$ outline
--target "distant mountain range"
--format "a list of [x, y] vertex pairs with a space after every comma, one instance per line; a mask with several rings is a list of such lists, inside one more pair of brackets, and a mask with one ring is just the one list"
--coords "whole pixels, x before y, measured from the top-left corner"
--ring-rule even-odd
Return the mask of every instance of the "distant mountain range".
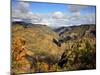
[[[57, 44], [57, 46], [61, 46], [61, 44], [69, 40], [73, 41], [71, 40], [77, 40], [83, 38], [87, 38], [85, 37], [90, 38], [91, 37], [92, 38], [96, 38], [96, 25], [92, 24], [88, 24], [76, 26], [63, 27], [53, 28], [53, 29], [50, 27], [46, 25], [36, 24], [27, 23], [22, 21], [14, 21], [16, 22], [12, 22], [12, 26], [16, 28], [16, 26], [19, 27], [16, 25], [23, 26], [21, 27], [25, 28], [25, 32], [22, 33], [21, 33], [18, 31], [17, 30], [16, 34], [24, 34], [23, 38], [24, 37], [25, 39], [27, 35], [27, 39], [27, 40], [30, 40], [30, 39], [28, 39], [28, 35], [33, 37], [29, 37], [30, 38], [34, 38], [34, 39], [39, 38], [46, 38], [49, 42], [48, 38], [49, 39], [53, 40], [51, 41]], [[28, 33], [30, 34], [25, 34], [26, 31]], [[31, 35], [33, 35], [33, 34], [37, 36], [34, 36], [34, 37]], [[31, 39], [31, 41], [31, 42], [34, 40]], [[21, 31], [23, 31], [22, 29]], [[29, 32], [30, 31], [32, 32]]]
[[96, 36], [96, 25], [94, 24], [84, 24], [86, 25], [73, 26], [65, 27], [61, 27], [54, 30], [54, 31], [58, 33], [60, 37], [61, 36], [65, 37], [68, 36], [73, 36], [79, 38], [80, 38], [87, 35], [88, 34], [89, 35]]
[[[94, 24], [88, 24], [76, 26], [62, 27], [52, 28], [46, 25], [37, 24], [27, 23], [23, 21], [16, 21], [12, 22], [12, 25], [16, 25], [14, 26], [19, 25], [24, 27], [22, 28], [26, 28], [28, 30], [29, 29], [33, 31], [33, 33], [32, 34], [37, 31], [38, 31], [37, 35], [40, 34], [42, 35], [38, 37], [41, 37], [43, 35], [48, 34], [48, 37], [50, 34], [50, 37], [52, 33], [55, 40], [56, 38], [59, 42], [57, 43], [61, 44], [59, 43], [64, 42], [70, 40], [75, 40], [85, 37], [94, 37], [95, 39], [96, 35], [96, 25]], [[29, 34], [31, 35], [30, 32]], [[57, 39], [56, 37], [57, 35]]]

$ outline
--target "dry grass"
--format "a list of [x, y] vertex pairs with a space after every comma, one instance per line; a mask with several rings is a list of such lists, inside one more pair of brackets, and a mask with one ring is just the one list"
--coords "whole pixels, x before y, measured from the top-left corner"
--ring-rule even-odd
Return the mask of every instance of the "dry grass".
[[[12, 72], [16, 74], [23, 73], [29, 73], [46, 72], [64, 71], [78, 70], [85, 69], [95, 69], [96, 67], [96, 41], [95, 37], [90, 37], [88, 36], [80, 38], [76, 40], [74, 40], [64, 41], [64, 42], [61, 47], [58, 47], [54, 42], [53, 44], [53, 39], [57, 39], [62, 38], [58, 36], [58, 34], [53, 31], [49, 28], [45, 26], [35, 26], [28, 28], [24, 28], [23, 26], [19, 25], [15, 25], [13, 26], [12, 27]], [[63, 67], [60, 67], [58, 64], [59, 61], [63, 61], [61, 60], [67, 60], [67, 62], [62, 63], [63, 65]], [[74, 32], [79, 34], [79, 30], [81, 31], [79, 28], [77, 31], [73, 31], [72, 33]], [[65, 57], [62, 58], [62, 55], [64, 52], [65, 56]], [[87, 28], [83, 30], [85, 32], [88, 27]], [[64, 35], [66, 35], [65, 33]]]

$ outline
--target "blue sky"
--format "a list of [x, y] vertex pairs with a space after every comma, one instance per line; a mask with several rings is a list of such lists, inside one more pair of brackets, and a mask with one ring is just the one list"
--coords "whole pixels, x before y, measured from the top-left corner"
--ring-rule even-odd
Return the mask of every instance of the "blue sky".
[[[59, 4], [55, 3], [57, 4], [51, 3], [45, 3], [41, 2], [43, 3], [35, 2], [25, 2], [30, 4], [30, 8], [32, 12], [36, 13], [40, 13], [44, 14], [53, 12], [60, 11], [64, 13], [69, 13], [70, 12], [68, 6], [69, 8], [70, 4]], [[89, 6], [88, 8], [84, 9], [81, 10], [81, 13], [95, 13], [95, 6]], [[12, 0], [12, 3], [14, 7], [16, 6], [18, 2], [16, 0]], [[76, 4], [76, 6], [77, 6], [77, 5]]]
[[[43, 17], [43, 21], [44, 21], [46, 22], [47, 17], [48, 19], [48, 21], [47, 22], [52, 22], [52, 24], [57, 24], [53, 22], [56, 22], [61, 21], [62, 23], [61, 27], [63, 25], [71, 25], [75, 23], [76, 24], [81, 24], [90, 23], [88, 24], [92, 23], [95, 24], [95, 19], [96, 7], [94, 6], [78, 5], [63, 4], [47, 3], [31, 2], [19, 2], [15, 0], [12, 0], [12, 8], [14, 9], [11, 9], [15, 12], [11, 12], [14, 14], [12, 14], [15, 18], [15, 16], [17, 17], [21, 19], [22, 15], [25, 16], [26, 13], [28, 16], [31, 11], [31, 15], [35, 17], [30, 18], [32, 19], [30, 20], [34, 19], [33, 20], [38, 16], [38, 17], [42, 19]], [[18, 11], [21, 16], [18, 17], [19, 16], [16, 16], [16, 12], [18, 15]], [[70, 18], [70, 22], [68, 21]], [[37, 16], [35, 16], [36, 13]], [[54, 16], [53, 17], [53, 18], [50, 17]], [[76, 19], [76, 20], [74, 19], [75, 17]], [[89, 20], [89, 21], [86, 20], [90, 19]], [[16, 10], [17, 12], [14, 11]], [[46, 23], [48, 24], [50, 23]], [[47, 16], [48, 15], [50, 16]], [[34, 21], [33, 22], [34, 24]]]

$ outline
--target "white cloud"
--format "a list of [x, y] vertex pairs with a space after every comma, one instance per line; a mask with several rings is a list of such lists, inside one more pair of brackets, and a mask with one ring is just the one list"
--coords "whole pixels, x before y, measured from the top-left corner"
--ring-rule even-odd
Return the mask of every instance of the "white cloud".
[[29, 11], [29, 7], [30, 7], [29, 3], [25, 2], [18, 2], [18, 5], [15, 7], [21, 11], [21, 13], [27, 13]]
[[88, 14], [86, 15], [87, 19], [87, 23], [94, 24], [96, 24], [96, 14]]
[[81, 14], [79, 11], [74, 13], [73, 14], [73, 15], [78, 16], [82, 15]]
[[86, 11], [84, 10], [90, 6], [86, 5], [88, 6], [84, 5], [76, 5], [78, 6], [74, 5], [70, 5], [69, 8], [70, 13], [72, 14], [69, 18], [71, 23], [73, 24], [77, 24], [75, 25], [80, 24], [95, 24], [95, 13], [81, 14], [81, 10], [85, 9], [83, 10]]
[[75, 25], [80, 24], [95, 24], [95, 14], [90, 13], [88, 14], [81, 15], [79, 16], [75, 16], [69, 17], [70, 21], [72, 24], [77, 24]]
[[[86, 14], [81, 14], [81, 10], [88, 8], [90, 6], [82, 5], [76, 5], [78, 6], [74, 5], [70, 5], [69, 8], [70, 13], [72, 14], [69, 18], [71, 23], [73, 24], [77, 24], [75, 25], [80, 24], [88, 24], [92, 23], [95, 24], [92, 22], [90, 22], [90, 18], [88, 17], [91, 17], [91, 15], [89, 15], [93, 13]], [[91, 18], [92, 20], [93, 18], [94, 17]]]
[[12, 17], [23, 19], [26, 19], [28, 15], [29, 11], [29, 4], [24, 2], [17, 2], [17, 4], [15, 8], [12, 8]]
[[52, 16], [53, 18], [58, 19], [64, 18], [64, 14], [62, 12], [58, 11], [56, 12], [54, 12]]
[[46, 25], [50, 26], [51, 25], [50, 21], [46, 19], [43, 19], [39, 22], [36, 23]]
[[69, 11], [74, 13], [78, 12], [83, 9], [88, 8], [90, 6], [82, 5], [69, 5]]
[[[17, 19], [15, 20], [20, 19], [24, 21], [34, 23], [39, 21], [40, 19], [39, 15], [35, 14], [31, 11], [29, 7], [31, 6], [27, 3], [25, 2], [17, 2], [17, 3], [16, 7], [12, 9], [12, 18], [16, 18]], [[12, 21], [14, 21], [13, 19]]]

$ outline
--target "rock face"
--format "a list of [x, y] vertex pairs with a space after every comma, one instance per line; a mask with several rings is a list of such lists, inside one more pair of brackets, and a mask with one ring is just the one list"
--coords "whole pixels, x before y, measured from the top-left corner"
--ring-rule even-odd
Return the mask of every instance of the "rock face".
[[[90, 25], [92, 24], [88, 25], [84, 25], [76, 26], [64, 27], [56, 28], [54, 31], [58, 33], [59, 35], [64, 37], [69, 35], [70, 36], [74, 36], [74, 35], [79, 37], [79, 38], [83, 37], [86, 33], [87, 31], [91, 32], [90, 31], [96, 31], [95, 28], [96, 30], [96, 26], [94, 25]], [[95, 32], [94, 33], [95, 36]]]
[[[70, 30], [68, 30], [61, 33], [64, 33], [59, 36], [63, 37], [61, 39], [65, 44], [65, 49], [66, 49], [63, 53], [60, 60], [59, 60], [58, 64], [61, 68], [68, 67], [65, 69], [70, 70], [85, 69], [95, 69], [96, 67], [96, 30], [95, 25], [84, 25], [86, 26], [82, 25], [84, 26], [74, 26], [70, 27]], [[64, 26], [64, 30], [69, 29], [67, 28], [65, 28]], [[63, 27], [62, 30], [59, 31], [63, 31]], [[58, 30], [57, 32], [59, 33]]]
[[[33, 24], [33, 25], [26, 24], [22, 22], [21, 23], [15, 22], [12, 26], [12, 72], [17, 74], [21, 73], [25, 73], [42, 72], [47, 72], [71, 70], [86, 69], [94, 69], [96, 64], [96, 32], [95, 25], [87, 25], [67, 27], [63, 27], [55, 30], [53, 30], [49, 27], [45, 25], [41, 25], [37, 24], [38, 25]], [[24, 24], [26, 25], [23, 25]]]

